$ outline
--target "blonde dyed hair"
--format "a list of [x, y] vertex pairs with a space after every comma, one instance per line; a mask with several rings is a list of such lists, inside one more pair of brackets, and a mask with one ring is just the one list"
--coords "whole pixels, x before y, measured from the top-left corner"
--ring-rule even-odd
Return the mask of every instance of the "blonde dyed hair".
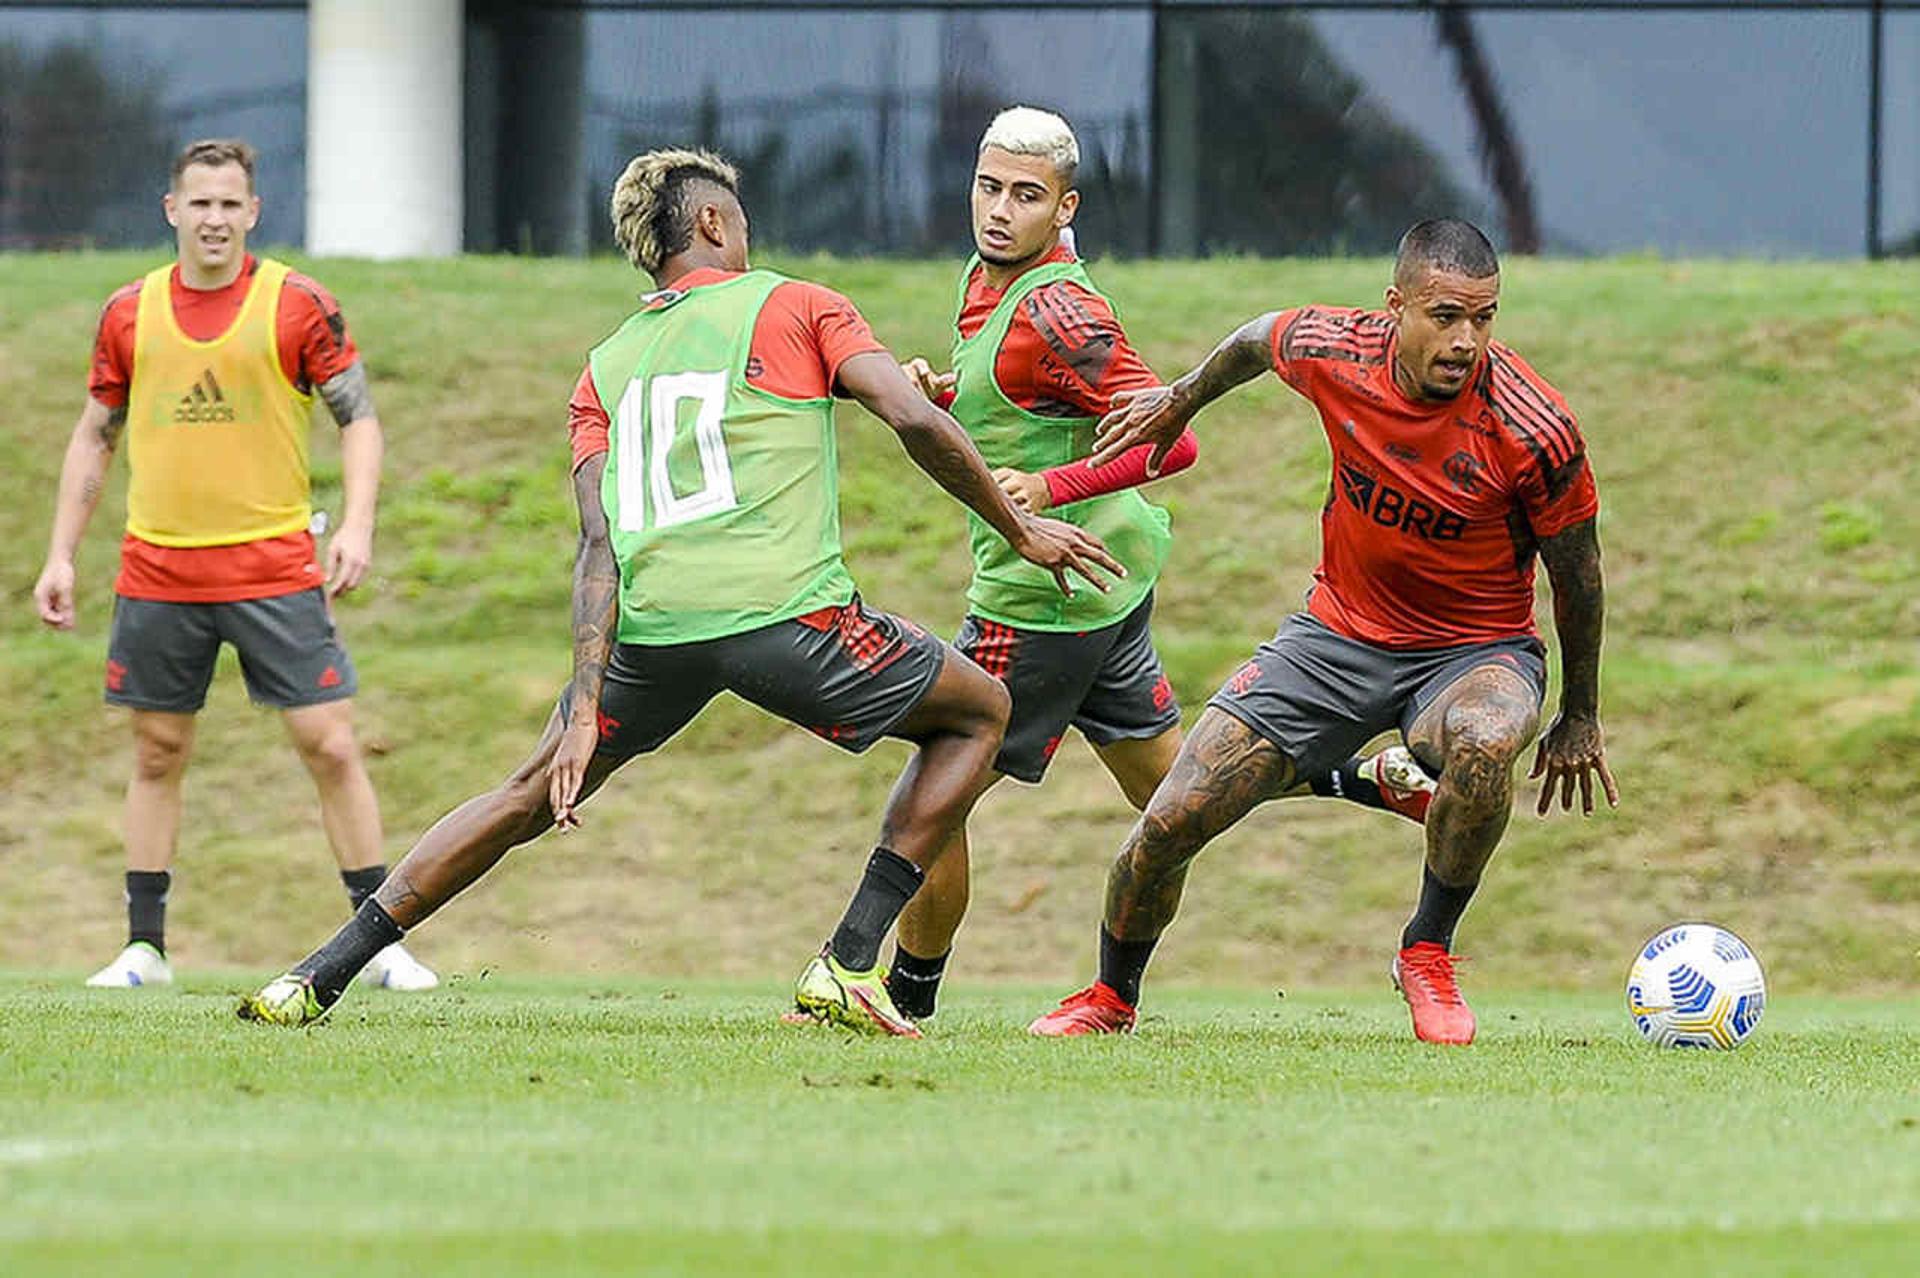
[[1080, 152], [1076, 136], [1067, 121], [1055, 113], [1027, 106], [1013, 106], [1000, 112], [989, 125], [980, 142], [981, 152], [991, 146], [1016, 155], [1040, 156], [1049, 159], [1063, 182], [1071, 187], [1079, 163]]
[[700, 181], [718, 185], [738, 199], [738, 173], [732, 164], [707, 150], [665, 149], [644, 153], [631, 160], [614, 186], [609, 206], [615, 241], [635, 267], [651, 275], [656, 273], [666, 260], [691, 246], [697, 206], [691, 192]]

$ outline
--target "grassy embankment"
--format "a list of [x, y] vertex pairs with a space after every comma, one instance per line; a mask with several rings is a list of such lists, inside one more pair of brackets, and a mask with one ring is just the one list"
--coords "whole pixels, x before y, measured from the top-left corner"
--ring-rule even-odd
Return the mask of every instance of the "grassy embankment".
[[[1920, 599], [1920, 507], [1912, 500], [1920, 429], [1920, 266], [1620, 262], [1511, 264], [1500, 330], [1580, 411], [1603, 488], [1609, 607], [1604, 713], [1624, 806], [1594, 820], [1517, 818], [1462, 936], [1476, 986], [1613, 988], [1636, 941], [1677, 918], [1710, 916], [1753, 941], [1781, 990], [1911, 987], [1920, 932]], [[637, 280], [617, 263], [477, 260], [432, 264], [319, 263], [365, 350], [391, 445], [375, 579], [340, 612], [363, 676], [362, 721], [395, 855], [435, 816], [516, 763], [565, 675], [572, 530], [563, 408], [583, 351], [625, 313]], [[852, 760], [737, 703], [721, 703], [659, 759], [638, 764], [591, 806], [585, 831], [523, 851], [420, 935], [419, 949], [450, 972], [561, 970], [785, 979], [837, 914], [903, 750]], [[7, 881], [0, 965], [77, 969], [110, 953], [121, 937], [118, 830], [126, 729], [97, 699], [123, 472], [87, 540], [80, 633], [44, 634], [30, 612], [60, 454], [80, 398], [95, 313], [106, 292], [148, 265], [143, 256], [0, 257], [0, 702], [0, 860]], [[1417, 835], [1398, 820], [1319, 802], [1262, 810], [1205, 854], [1155, 971], [1160, 980], [1345, 985], [1375, 982], [1417, 879]], [[1189, 712], [1298, 599], [1314, 557], [1326, 451], [1311, 411], [1271, 379], [1203, 416], [1200, 466], [1160, 488], [1179, 537], [1159, 602], [1157, 638]], [[186, 969], [285, 962], [328, 928], [343, 908], [299, 765], [227, 670], [202, 721], [172, 916], [174, 953]], [[1087, 750], [1071, 742], [1041, 789], [1003, 788], [976, 815], [977, 895], [955, 975], [1068, 982], [1087, 972], [1103, 870], [1130, 818]], [[922, 483], [881, 426], [847, 409], [841, 434], [848, 557], [869, 598], [951, 632], [966, 571], [959, 510]], [[1246, 315], [1296, 301], [1372, 302], [1386, 273], [1382, 262], [1241, 261], [1097, 266], [1154, 366], [1177, 373]], [[896, 351], [941, 354], [953, 263], [788, 262], [851, 293]], [[324, 422], [316, 431], [320, 500], [337, 505], [337, 452]]]

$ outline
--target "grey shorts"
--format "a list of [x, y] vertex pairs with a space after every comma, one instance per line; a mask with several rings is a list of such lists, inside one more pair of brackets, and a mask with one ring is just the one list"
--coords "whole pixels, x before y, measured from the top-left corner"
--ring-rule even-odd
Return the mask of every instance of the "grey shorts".
[[1303, 777], [1323, 772], [1348, 759], [1371, 738], [1397, 727], [1404, 735], [1421, 712], [1454, 681], [1471, 670], [1487, 664], [1506, 665], [1531, 683], [1538, 699], [1544, 699], [1546, 676], [1544, 645], [1532, 636], [1432, 649], [1400, 650], [1382, 648], [1342, 636], [1308, 613], [1292, 615], [1222, 687], [1208, 703], [1238, 718], [1287, 753]]
[[966, 616], [954, 647], [1006, 684], [1012, 699], [1011, 720], [994, 767], [1002, 773], [1032, 784], [1041, 780], [1065, 732], [1071, 724], [1096, 745], [1157, 736], [1179, 723], [1181, 711], [1152, 643], [1150, 628], [1152, 593], [1121, 621], [1089, 632], [1058, 632], [1022, 629], [972, 615]]
[[105, 674], [106, 703], [145, 710], [195, 714], [203, 707], [223, 641], [236, 649], [250, 700], [266, 707], [289, 709], [349, 698], [357, 692], [357, 671], [339, 639], [322, 590], [318, 587], [286, 595], [222, 603], [185, 603], [116, 597]]
[[655, 750], [687, 724], [722, 690], [732, 693], [851, 752], [862, 752], [888, 732], [921, 701], [943, 668], [947, 646], [913, 622], [864, 606], [857, 596], [849, 603], [723, 638], [677, 645], [617, 645], [608, 666], [601, 695], [599, 754], [623, 759]]

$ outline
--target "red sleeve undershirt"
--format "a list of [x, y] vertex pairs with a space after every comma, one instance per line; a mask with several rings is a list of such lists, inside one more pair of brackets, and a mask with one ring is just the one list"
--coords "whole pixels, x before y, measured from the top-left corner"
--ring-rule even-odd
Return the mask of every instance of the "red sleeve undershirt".
[[1141, 445], [1130, 449], [1114, 460], [1098, 467], [1089, 467], [1082, 461], [1044, 470], [1051, 505], [1058, 506], [1143, 485], [1151, 480], [1165, 478], [1191, 467], [1197, 459], [1198, 445], [1194, 432], [1188, 426], [1169, 451], [1157, 475], [1148, 476], [1146, 469], [1154, 445]]

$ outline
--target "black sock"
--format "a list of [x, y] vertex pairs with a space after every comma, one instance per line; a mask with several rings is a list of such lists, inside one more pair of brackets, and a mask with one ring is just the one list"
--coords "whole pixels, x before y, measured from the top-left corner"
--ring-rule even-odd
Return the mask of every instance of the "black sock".
[[1430, 868], [1423, 868], [1423, 883], [1416, 912], [1406, 925], [1401, 940], [1402, 950], [1420, 942], [1433, 942], [1450, 951], [1456, 926], [1477, 888], [1477, 883], [1458, 887], [1446, 885], [1437, 879]]
[[880, 942], [924, 879], [924, 871], [888, 848], [876, 848], [870, 857], [862, 879], [830, 941], [829, 950], [842, 966], [853, 971], [865, 971], [876, 966]]
[[368, 898], [379, 888], [386, 876], [386, 868], [383, 863], [352, 870], [341, 870], [340, 875], [350, 900], [350, 908], [357, 911]]
[[1361, 772], [1362, 760], [1354, 756], [1332, 769], [1306, 778], [1311, 789], [1316, 796], [1341, 798], [1366, 806], [1385, 810], [1387, 806], [1376, 783]]
[[125, 896], [128, 910], [129, 930], [129, 943], [147, 943], [164, 956], [165, 950], [165, 911], [169, 893], [171, 876], [169, 871], [142, 871], [128, 870], [125, 875]]
[[1100, 930], [1099, 979], [1131, 1006], [1138, 1006], [1141, 980], [1158, 938], [1141, 941], [1125, 941], [1115, 938], [1103, 925]]
[[938, 991], [951, 951], [934, 958], [921, 958], [896, 945], [887, 980], [888, 991], [898, 1009], [918, 1021], [931, 1017], [935, 1011]]
[[402, 939], [404, 932], [391, 918], [377, 900], [369, 898], [330, 940], [291, 969], [292, 974], [311, 976], [314, 990], [322, 1006], [331, 1006], [375, 953]]

